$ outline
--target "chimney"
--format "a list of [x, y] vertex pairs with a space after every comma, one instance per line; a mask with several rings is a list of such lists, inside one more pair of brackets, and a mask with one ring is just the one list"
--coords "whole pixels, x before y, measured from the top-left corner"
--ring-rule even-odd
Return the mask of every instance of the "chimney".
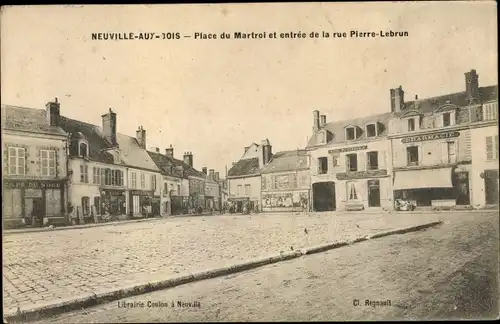
[[466, 89], [467, 100], [475, 100], [479, 99], [479, 86], [478, 79], [479, 77], [475, 70], [473, 69], [469, 72], [465, 73]]
[[214, 175], [214, 180], [219, 181], [220, 180], [219, 173], [220, 172], [215, 172]]
[[314, 110], [313, 113], [313, 132], [315, 132], [319, 130], [320, 126], [320, 112], [318, 110]]
[[172, 145], [170, 145], [170, 147], [165, 149], [165, 155], [173, 158], [174, 154], [174, 149]]
[[320, 127], [324, 127], [324, 126], [326, 123], [326, 115], [320, 115]]
[[207, 174], [207, 167], [202, 167], [202, 171], [206, 176]]
[[185, 152], [183, 158], [184, 163], [185, 163], [191, 167], [193, 167], [193, 156], [191, 152]]
[[250, 147], [251, 146], [248, 146], [244, 147], [244, 153], [246, 153]]
[[146, 148], [146, 132], [143, 128], [143, 126], [139, 126], [137, 131], [136, 132], [136, 138], [138, 142], [140, 147], [144, 149]]
[[404, 92], [401, 85], [399, 87], [394, 89], [390, 89], [391, 108], [391, 112], [398, 112], [403, 110], [404, 106]]
[[117, 131], [116, 120], [116, 113], [113, 112], [111, 108], [109, 108], [109, 112], [108, 113], [101, 116], [102, 118], [102, 132], [105, 139], [113, 146], [117, 146], [116, 135]]
[[157, 146], [155, 149], [157, 154], [158, 152], [159, 154], [160, 150]]
[[51, 126], [59, 126], [60, 118], [60, 105], [58, 102], [57, 96], [53, 102], [48, 102], [46, 105], [46, 117], [47, 123]]
[[213, 180], [215, 180], [214, 173], [214, 169], [209, 169], [209, 178]]
[[272, 155], [272, 147], [268, 139], [264, 139], [261, 144], [262, 148], [263, 161], [263, 165], [264, 165], [268, 164], [271, 159]]

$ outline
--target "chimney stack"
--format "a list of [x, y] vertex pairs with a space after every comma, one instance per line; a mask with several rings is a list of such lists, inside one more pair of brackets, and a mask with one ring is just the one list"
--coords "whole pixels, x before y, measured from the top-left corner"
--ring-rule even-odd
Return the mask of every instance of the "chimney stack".
[[111, 108], [109, 108], [109, 112], [108, 113], [101, 116], [102, 118], [102, 132], [105, 139], [113, 146], [117, 146], [116, 134], [117, 132], [116, 113], [113, 112]]
[[58, 101], [57, 97], [56, 97], [53, 102], [48, 102], [46, 105], [46, 119], [49, 126], [59, 126], [60, 124], [60, 105]]
[[315, 132], [319, 130], [320, 126], [320, 112], [318, 110], [314, 110], [313, 113], [313, 132]]
[[326, 115], [320, 115], [320, 127], [324, 127], [324, 126], [326, 123]]
[[202, 167], [202, 171], [206, 176], [207, 174], [207, 167]]
[[244, 153], [246, 153], [250, 147], [251, 146], [248, 146], [244, 147]]
[[213, 180], [215, 180], [215, 173], [214, 169], [209, 169], [209, 178]]
[[472, 101], [480, 99], [479, 98], [479, 84], [478, 79], [479, 77], [475, 70], [473, 69], [469, 72], [465, 73], [466, 89], [467, 99]]
[[174, 154], [174, 149], [172, 145], [170, 145], [170, 147], [165, 149], [165, 155], [173, 158]]
[[185, 152], [183, 158], [184, 163], [185, 163], [191, 167], [193, 167], [193, 156], [191, 152]]
[[139, 126], [137, 131], [136, 132], [136, 138], [138, 142], [140, 147], [144, 149], [146, 148], [146, 132], [143, 128], [143, 126]]
[[157, 146], [155, 149], [157, 154], [158, 152], [159, 154], [160, 150]]
[[272, 155], [272, 147], [268, 139], [264, 139], [261, 144], [262, 148], [263, 161], [263, 165], [264, 165], [268, 164], [271, 159]]
[[391, 108], [391, 112], [399, 112], [403, 110], [404, 106], [404, 92], [401, 85], [399, 87], [394, 89], [390, 89]]
[[219, 181], [220, 180], [219, 173], [220, 172], [215, 172], [214, 175], [214, 180]]

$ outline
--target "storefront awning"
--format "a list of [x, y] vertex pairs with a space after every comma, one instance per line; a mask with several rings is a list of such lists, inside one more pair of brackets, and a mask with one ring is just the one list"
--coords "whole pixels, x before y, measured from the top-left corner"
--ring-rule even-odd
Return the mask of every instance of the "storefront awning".
[[452, 168], [441, 168], [439, 169], [417, 170], [406, 171], [400, 172], [396, 172], [395, 177], [393, 189], [396, 190], [412, 189], [429, 188], [449, 188], [453, 187], [452, 182]]

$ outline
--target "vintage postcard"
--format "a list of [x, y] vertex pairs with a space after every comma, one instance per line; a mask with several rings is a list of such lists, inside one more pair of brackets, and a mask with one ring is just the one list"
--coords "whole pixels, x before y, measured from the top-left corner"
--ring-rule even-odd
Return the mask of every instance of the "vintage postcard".
[[4, 6], [1, 11], [1, 86], [3, 310], [5, 323], [62, 323], [312, 321], [499, 319], [499, 184], [497, 6], [493, 1], [418, 2], [275, 3], [128, 5]]

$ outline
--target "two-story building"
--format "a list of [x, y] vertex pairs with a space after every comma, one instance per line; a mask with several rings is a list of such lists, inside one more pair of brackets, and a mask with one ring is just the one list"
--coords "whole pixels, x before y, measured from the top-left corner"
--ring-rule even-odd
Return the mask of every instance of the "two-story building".
[[249, 146], [244, 148], [244, 153], [238, 162], [235, 162], [229, 170], [226, 178], [228, 182], [228, 193], [229, 191], [228, 203], [235, 205], [235, 212], [241, 212], [246, 204], [250, 210], [261, 211], [260, 203], [261, 199], [261, 169], [271, 160], [272, 154], [272, 147], [268, 139], [262, 141], [261, 145], [253, 143]]
[[214, 169], [209, 169], [207, 175], [207, 168], [203, 166], [202, 171], [206, 176], [205, 183], [205, 208], [207, 211], [212, 210], [219, 211], [221, 208], [220, 199], [221, 201], [220, 192], [220, 186], [217, 181]]
[[465, 91], [420, 100], [417, 95], [413, 101], [405, 102], [402, 87], [391, 89], [391, 106], [396, 116], [391, 123], [389, 137], [391, 141], [394, 184], [393, 185], [395, 199], [405, 199], [413, 201], [420, 207], [449, 208], [459, 206], [469, 207], [474, 204], [485, 205], [485, 194], [480, 185], [479, 177], [488, 167], [485, 162], [492, 157], [486, 153], [487, 147], [494, 148], [495, 131], [491, 126], [497, 129], [498, 121], [484, 121], [483, 105], [496, 102], [497, 86], [479, 87], [478, 76], [475, 70], [465, 73]]
[[261, 201], [262, 211], [267, 212], [273, 212], [308, 211], [309, 206], [310, 186], [309, 158], [306, 150], [294, 150], [290, 151], [277, 152], [273, 155], [269, 163], [263, 167], [261, 174]]
[[387, 138], [388, 126], [392, 113], [387, 113], [334, 122], [326, 123], [326, 115], [321, 115], [316, 109], [313, 113], [313, 134], [306, 147], [311, 158], [310, 164], [312, 191], [312, 206], [314, 211], [383, 209], [389, 210], [393, 207], [390, 154], [390, 143]]
[[67, 224], [66, 206], [67, 188], [67, 154], [68, 144], [66, 132], [60, 127], [59, 112], [59, 105], [57, 98], [54, 102], [47, 104], [45, 110], [11, 106], [2, 106], [2, 134], [3, 168], [2, 177], [3, 181], [2, 204], [2, 211], [3, 225], [7, 228], [27, 226], [43, 226], [43, 224]]

